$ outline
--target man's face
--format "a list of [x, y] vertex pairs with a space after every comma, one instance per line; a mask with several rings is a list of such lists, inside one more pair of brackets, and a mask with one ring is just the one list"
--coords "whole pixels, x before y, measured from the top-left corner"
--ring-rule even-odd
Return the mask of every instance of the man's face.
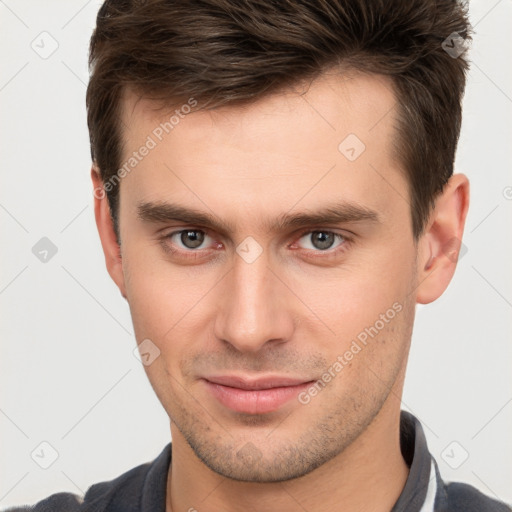
[[[231, 107], [185, 114], [168, 134], [157, 129], [172, 113], [163, 115], [147, 100], [127, 94], [124, 112], [124, 162], [151, 137], [156, 143], [121, 182], [119, 213], [124, 286], [138, 343], [149, 338], [161, 353], [146, 369], [150, 382], [171, 419], [173, 439], [184, 438], [199, 459], [214, 471], [234, 479], [253, 481], [277, 481], [304, 475], [339, 454], [360, 435], [381, 410], [398, 407], [413, 322], [416, 279], [416, 251], [412, 233], [407, 182], [391, 154], [395, 108], [390, 84], [383, 77], [324, 75], [306, 90], [277, 94], [244, 107]], [[200, 212], [213, 218], [219, 226], [166, 218], [165, 208], [155, 209], [155, 205], [171, 205]], [[287, 224], [285, 219], [300, 214], [324, 213], [329, 208], [342, 212], [338, 221]]]

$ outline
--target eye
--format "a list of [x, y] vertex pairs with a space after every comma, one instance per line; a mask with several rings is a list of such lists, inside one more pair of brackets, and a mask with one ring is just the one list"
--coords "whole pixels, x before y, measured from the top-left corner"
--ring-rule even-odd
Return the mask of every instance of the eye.
[[[204, 230], [191, 228], [172, 232], [163, 236], [160, 240], [164, 251], [172, 255], [177, 258], [188, 258], [195, 261], [201, 259], [212, 257], [212, 251], [216, 251], [223, 248], [223, 244], [217, 241]], [[302, 233], [299, 239], [288, 248], [294, 249], [305, 249], [310, 258], [319, 257], [329, 258], [336, 257], [342, 252], [349, 248], [351, 241], [349, 237], [332, 231], [318, 229], [313, 231], [309, 230]]]
[[206, 238], [210, 238], [204, 231], [196, 229], [188, 229], [168, 234], [165, 238], [170, 240], [173, 244], [177, 245], [181, 249], [191, 250], [198, 249], [202, 245]]
[[[302, 235], [299, 240], [305, 240], [305, 248], [309, 250], [315, 250], [323, 252], [326, 252], [331, 249], [336, 249], [344, 244], [348, 240], [341, 234], [329, 231], [318, 230], [316, 231], [310, 231]], [[339, 243], [335, 245], [337, 239]]]

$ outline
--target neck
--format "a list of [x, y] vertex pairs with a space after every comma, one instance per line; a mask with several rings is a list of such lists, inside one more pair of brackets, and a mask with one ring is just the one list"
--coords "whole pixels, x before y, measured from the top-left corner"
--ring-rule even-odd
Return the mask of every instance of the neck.
[[303, 477], [279, 483], [255, 483], [234, 481], [213, 472], [198, 459], [179, 431], [171, 425], [173, 442], [172, 451], [172, 468], [168, 475], [166, 512], [187, 511], [212, 512], [220, 510], [227, 512], [246, 509], [251, 510], [256, 502], [260, 510], [285, 512], [303, 509], [309, 512], [339, 511], [341, 504], [344, 511], [359, 511], [386, 512], [392, 509], [404, 487], [410, 470], [401, 455], [400, 442], [400, 402], [396, 398], [388, 400], [373, 421], [357, 439], [339, 455]]

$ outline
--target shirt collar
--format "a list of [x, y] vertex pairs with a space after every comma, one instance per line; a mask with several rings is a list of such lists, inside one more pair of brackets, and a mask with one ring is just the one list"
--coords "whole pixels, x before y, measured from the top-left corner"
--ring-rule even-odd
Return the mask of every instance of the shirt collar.
[[[406, 483], [402, 492], [391, 512], [433, 512], [437, 486], [435, 462], [428, 449], [424, 432], [419, 420], [409, 412], [402, 410], [400, 418], [400, 444], [402, 455], [410, 469]], [[171, 443], [169, 443], [151, 465], [144, 482], [141, 499], [141, 512], [165, 512], [165, 501], [168, 471], [171, 461]]]
[[[435, 495], [436, 475], [432, 467], [433, 461], [432, 457], [428, 449], [424, 432], [419, 420], [409, 412], [402, 410], [400, 418], [400, 444], [403, 457], [410, 469], [406, 483], [402, 492], [391, 512], [432, 512], [433, 506], [429, 507], [429, 503]], [[428, 495], [429, 500], [426, 499]]]

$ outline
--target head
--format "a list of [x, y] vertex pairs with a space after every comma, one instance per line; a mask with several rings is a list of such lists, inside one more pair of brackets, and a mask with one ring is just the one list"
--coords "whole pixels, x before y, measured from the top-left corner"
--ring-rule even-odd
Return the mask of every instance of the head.
[[[346, 450], [380, 415], [397, 413], [410, 343], [416, 303], [430, 303], [443, 293], [453, 274], [468, 205], [468, 179], [453, 174], [467, 64], [463, 53], [456, 58], [443, 49], [443, 41], [455, 33], [468, 38], [467, 14], [459, 2], [444, 0], [392, 2], [344, 1], [150, 1], [107, 1], [100, 10], [91, 43], [91, 75], [87, 96], [96, 218], [109, 272], [129, 304], [138, 343], [150, 344], [156, 357], [145, 368], [153, 388], [172, 421], [173, 439], [181, 436], [196, 456], [214, 471], [234, 479], [252, 481], [279, 481], [304, 475]], [[214, 383], [224, 376], [288, 378], [304, 383], [296, 397], [273, 409], [260, 405], [232, 408]]]

